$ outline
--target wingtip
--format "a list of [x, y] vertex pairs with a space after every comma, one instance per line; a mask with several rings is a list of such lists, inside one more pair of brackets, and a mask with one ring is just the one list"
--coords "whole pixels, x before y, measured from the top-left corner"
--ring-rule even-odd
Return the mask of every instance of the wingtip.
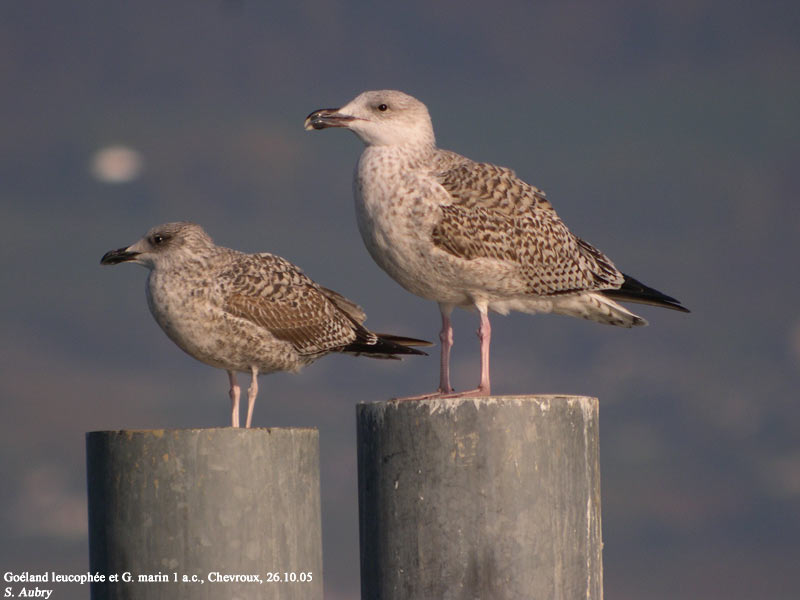
[[430, 347], [436, 345], [430, 341], [414, 338], [382, 333], [376, 333], [377, 336], [385, 340], [390, 341], [396, 344], [409, 347]]
[[419, 355], [428, 356], [427, 352], [417, 349], [417, 347], [429, 347], [434, 345], [431, 342], [424, 340], [402, 336], [398, 336], [390, 334], [376, 334], [383, 343], [387, 344], [391, 347], [394, 354], [405, 355]]
[[398, 359], [405, 355], [415, 355], [428, 356], [427, 352], [418, 349], [413, 346], [432, 346], [433, 344], [424, 340], [388, 334], [376, 334], [377, 340], [372, 343], [365, 343], [363, 340], [355, 342], [346, 347], [343, 351], [350, 354], [367, 356], [373, 358]]
[[617, 301], [626, 301], [656, 306], [686, 313], [692, 312], [687, 308], [677, 299], [644, 284], [627, 274], [623, 274], [625, 278], [623, 285], [620, 288], [611, 290], [604, 290], [603, 294]]

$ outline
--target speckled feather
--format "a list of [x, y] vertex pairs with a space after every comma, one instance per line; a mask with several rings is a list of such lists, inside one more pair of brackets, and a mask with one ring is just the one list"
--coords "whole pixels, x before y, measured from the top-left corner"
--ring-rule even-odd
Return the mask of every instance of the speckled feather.
[[453, 203], [441, 206], [442, 218], [432, 231], [432, 243], [458, 257], [470, 260], [481, 257], [509, 262], [518, 265], [524, 281], [524, 293], [543, 296], [620, 287], [624, 278], [609, 259], [597, 249], [572, 234], [560, 219], [542, 191], [522, 181], [509, 169], [485, 163], [478, 163], [466, 160], [459, 166], [436, 175], [438, 181], [451, 197]]
[[334, 350], [343, 348], [360, 337], [367, 343], [375, 343], [377, 336], [365, 330], [327, 294], [325, 290], [313, 282], [296, 267], [282, 258], [269, 254], [239, 255], [229, 268], [219, 274], [219, 289], [226, 298], [225, 308], [233, 315], [250, 321], [267, 330], [278, 339], [290, 342], [297, 353], [302, 356], [314, 356]]
[[485, 304], [494, 311], [554, 312], [626, 327], [647, 323], [615, 302], [613, 298], [652, 303], [684, 311], [677, 301], [648, 287], [644, 294], [600, 251], [568, 230], [542, 191], [518, 178], [512, 169], [476, 161], [437, 147], [427, 107], [415, 98], [391, 89], [363, 93], [339, 109], [323, 109], [309, 115], [305, 125], [310, 128], [347, 127], [367, 145], [359, 160], [354, 183], [357, 221], [366, 246], [375, 261], [407, 290], [447, 306], [475, 306]]
[[[543, 192], [519, 179], [511, 169], [474, 161], [453, 152], [437, 148], [431, 119], [423, 102], [396, 90], [365, 91], [341, 108], [315, 110], [305, 120], [306, 129], [348, 128], [366, 144], [355, 171], [354, 192], [358, 227], [367, 248], [376, 263], [409, 292], [437, 302], [442, 316], [440, 376], [438, 391], [414, 398], [490, 395], [489, 350], [491, 335], [490, 310], [505, 314], [512, 310], [530, 313], [555, 313], [622, 327], [646, 325], [646, 321], [617, 303], [614, 299], [644, 302], [686, 312], [679, 302], [621, 273], [603, 253], [571, 233], [559, 218]], [[455, 394], [450, 379], [450, 352], [454, 338], [450, 316], [455, 306], [474, 308], [480, 313], [481, 375], [477, 388]]]
[[216, 245], [198, 224], [179, 222], [154, 227], [140, 242], [115, 252], [150, 268], [147, 289], [148, 303], [154, 317], [165, 332], [178, 346], [197, 359], [217, 367], [235, 371], [249, 372], [255, 366], [261, 374], [279, 371], [295, 371], [330, 352], [342, 352], [390, 358], [397, 354], [423, 354], [405, 345], [420, 341], [387, 336], [383, 339], [363, 326], [366, 315], [357, 305], [339, 294], [315, 283], [296, 266], [281, 257], [266, 253], [248, 254]]

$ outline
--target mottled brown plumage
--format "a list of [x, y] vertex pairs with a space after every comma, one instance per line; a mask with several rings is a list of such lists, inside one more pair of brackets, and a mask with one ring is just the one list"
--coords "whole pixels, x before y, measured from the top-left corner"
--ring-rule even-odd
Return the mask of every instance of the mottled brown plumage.
[[432, 124], [426, 106], [409, 95], [394, 90], [366, 91], [339, 109], [322, 109], [307, 116], [306, 128], [346, 127], [360, 137], [366, 146], [357, 166], [354, 186], [359, 229], [371, 255], [386, 272], [412, 293], [438, 302], [442, 315], [442, 354], [440, 387], [436, 395], [450, 395], [449, 358], [452, 336], [449, 315], [455, 306], [474, 307], [481, 313], [481, 383], [469, 394], [489, 394], [489, 310], [504, 314], [513, 309], [530, 313], [551, 312], [623, 327], [643, 325], [647, 322], [617, 303], [614, 299], [648, 303], [686, 312], [679, 302], [621, 273], [606, 255], [569, 231], [541, 190], [521, 180], [508, 168], [475, 161], [436, 147]]
[[231, 382], [232, 422], [237, 427], [239, 389], [234, 375], [238, 371], [252, 373], [247, 422], [249, 428], [257, 389], [257, 375], [279, 371], [295, 372], [328, 353], [338, 352], [382, 358], [395, 358], [404, 354], [425, 354], [410, 346], [428, 344], [420, 340], [374, 333], [362, 326], [366, 316], [357, 305], [335, 292], [316, 284], [296, 266], [281, 257], [266, 253], [247, 254], [216, 245], [200, 226], [192, 223], [178, 222], [155, 227], [142, 239], [131, 246], [107, 253], [100, 263], [111, 264], [130, 261], [150, 268], [147, 285], [148, 304], [155, 319], [165, 332], [179, 347], [198, 360], [227, 371]]

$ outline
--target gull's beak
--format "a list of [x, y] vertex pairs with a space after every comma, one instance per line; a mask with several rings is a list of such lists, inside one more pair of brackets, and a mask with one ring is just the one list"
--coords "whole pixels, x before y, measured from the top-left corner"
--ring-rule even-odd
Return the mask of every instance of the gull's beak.
[[313, 129], [317, 130], [332, 127], [347, 127], [348, 123], [356, 119], [356, 117], [340, 113], [340, 109], [332, 108], [320, 109], [313, 112], [306, 117], [304, 124], [304, 129], [309, 130]]
[[134, 251], [130, 251], [128, 247], [115, 250], [112, 250], [104, 254], [100, 262], [101, 265], [113, 265], [133, 260], [141, 253]]

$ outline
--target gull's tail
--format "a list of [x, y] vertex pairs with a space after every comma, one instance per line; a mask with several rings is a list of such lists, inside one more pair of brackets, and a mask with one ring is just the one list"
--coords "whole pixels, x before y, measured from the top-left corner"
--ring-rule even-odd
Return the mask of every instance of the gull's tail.
[[367, 356], [372, 358], [399, 359], [403, 355], [427, 355], [425, 351], [418, 350], [413, 346], [433, 346], [431, 342], [417, 339], [389, 334], [367, 332], [367, 338], [360, 336], [354, 342], [343, 348], [342, 352], [350, 354]]
[[620, 288], [611, 290], [602, 290], [602, 294], [617, 301], [625, 301], [652, 305], [688, 313], [691, 312], [686, 308], [676, 299], [643, 284], [634, 278], [623, 273], [625, 279], [623, 284]]

